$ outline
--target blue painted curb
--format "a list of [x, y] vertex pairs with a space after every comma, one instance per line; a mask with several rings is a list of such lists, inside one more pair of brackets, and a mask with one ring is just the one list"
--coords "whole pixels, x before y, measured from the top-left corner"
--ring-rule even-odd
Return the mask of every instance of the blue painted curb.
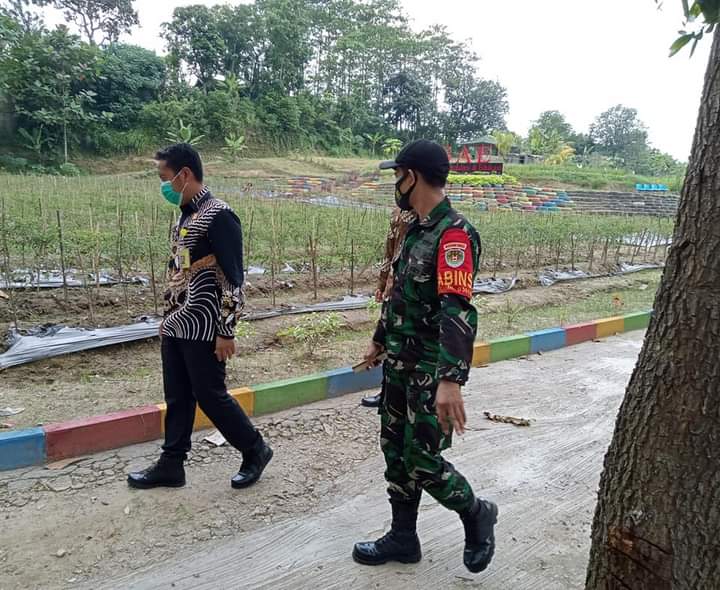
[[564, 348], [567, 342], [566, 331], [562, 328], [554, 328], [552, 329], [541, 330], [527, 333], [531, 340], [531, 354]]
[[6, 470], [19, 468], [44, 463], [46, 459], [46, 453], [45, 434], [43, 428], [31, 428], [12, 432], [0, 433], [0, 470]]
[[382, 367], [377, 367], [371, 370], [358, 373], [353, 372], [352, 368], [348, 367], [327, 372], [328, 382], [328, 398], [332, 398], [351, 393], [375, 388], [380, 386], [382, 381]]

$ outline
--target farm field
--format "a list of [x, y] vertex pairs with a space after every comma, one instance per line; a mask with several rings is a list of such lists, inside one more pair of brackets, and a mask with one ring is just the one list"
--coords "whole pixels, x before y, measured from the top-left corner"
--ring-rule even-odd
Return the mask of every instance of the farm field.
[[[71, 178], [0, 175], [1, 212], [0, 227], [1, 282], [32, 281], [51, 272], [61, 277], [63, 268], [81, 283], [75, 287], [48, 289], [7, 289], [0, 301], [0, 321], [3, 333], [16, 322], [21, 331], [47, 324], [93, 327], [124, 325], [161, 310], [168, 231], [176, 213], [158, 195], [158, 182], [149, 165], [145, 171]], [[276, 160], [244, 162], [242, 172], [210, 163], [208, 181], [215, 194], [226, 200], [240, 216], [244, 228], [246, 265], [252, 268], [247, 280], [247, 312], [265, 311], [283, 306], [337, 300], [350, 293], [369, 295], [375, 290], [377, 266], [382, 257], [392, 195], [380, 206], [378, 194], [365, 202], [354, 192], [369, 176], [361, 161], [324, 159], [307, 165], [320, 177], [297, 176], [300, 163]], [[541, 287], [537, 277], [541, 270], [581, 270], [600, 275], [615, 271], [619, 263], [663, 263], [672, 226], [671, 219], [570, 214], [528, 215], [512, 212], [483, 213], [471, 199], [454, 204], [476, 225], [483, 241], [480, 277], [518, 278], [517, 288], [503, 295], [480, 295], [474, 300], [481, 313], [478, 337], [483, 339], [650, 308], [659, 279], [659, 270]], [[158, 342], [149, 340], [48, 359], [4, 371], [0, 406], [26, 408], [9, 422], [12, 427], [23, 427], [161, 401]], [[324, 324], [297, 315], [244, 323], [239, 328], [240, 354], [228, 364], [229, 385], [253, 384], [350, 364], [360, 357], [379, 311], [372, 304], [366, 309], [323, 314]], [[112, 286], [99, 285], [93, 278], [104, 274], [122, 281]], [[324, 331], [307, 341], [307, 332]], [[326, 187], [314, 177], [332, 180]]]

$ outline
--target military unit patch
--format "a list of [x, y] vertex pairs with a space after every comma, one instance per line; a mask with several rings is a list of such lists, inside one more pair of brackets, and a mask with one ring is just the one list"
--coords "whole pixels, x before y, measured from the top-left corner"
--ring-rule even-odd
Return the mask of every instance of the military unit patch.
[[472, 295], [473, 281], [473, 267], [471, 243], [467, 234], [463, 229], [451, 228], [445, 232], [441, 238], [439, 248], [437, 274], [438, 294], [457, 294], [469, 299]]
[[468, 244], [460, 242], [451, 242], [443, 245], [444, 254], [447, 265], [452, 268], [458, 268], [464, 264], [465, 258], [465, 252]]

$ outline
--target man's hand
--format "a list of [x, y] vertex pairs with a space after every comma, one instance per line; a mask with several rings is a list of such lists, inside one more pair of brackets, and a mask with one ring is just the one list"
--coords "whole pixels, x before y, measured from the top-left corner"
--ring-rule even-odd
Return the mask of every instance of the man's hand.
[[236, 352], [235, 338], [224, 338], [217, 335], [216, 340], [215, 354], [219, 362], [225, 362], [234, 356]]
[[439, 383], [436, 395], [436, 408], [439, 422], [445, 434], [449, 434], [452, 426], [459, 435], [463, 435], [465, 431], [466, 417], [460, 385], [453, 382], [441, 380]]
[[370, 368], [377, 366], [378, 362], [370, 362], [372, 361], [383, 352], [383, 347], [379, 344], [373, 341], [371, 341], [369, 345], [363, 358], [364, 361], [370, 363]]
[[384, 298], [384, 294], [383, 290], [379, 289], [377, 289], [374, 294], [375, 300], [378, 303], [382, 303]]

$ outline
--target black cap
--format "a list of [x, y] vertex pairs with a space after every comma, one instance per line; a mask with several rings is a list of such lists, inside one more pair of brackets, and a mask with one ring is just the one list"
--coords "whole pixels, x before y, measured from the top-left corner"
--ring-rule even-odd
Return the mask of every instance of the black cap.
[[449, 159], [446, 151], [439, 143], [424, 139], [420, 139], [407, 144], [403, 147], [394, 160], [380, 162], [379, 168], [383, 170], [401, 167], [416, 170], [426, 177], [446, 180], [449, 173]]

